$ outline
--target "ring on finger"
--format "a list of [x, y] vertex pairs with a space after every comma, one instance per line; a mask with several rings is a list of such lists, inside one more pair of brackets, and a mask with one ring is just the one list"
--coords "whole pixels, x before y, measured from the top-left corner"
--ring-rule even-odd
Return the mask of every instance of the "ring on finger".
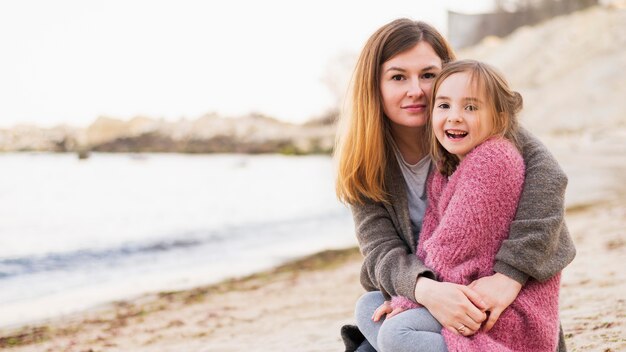
[[462, 324], [456, 329], [461, 333], [463, 333], [466, 327], [466, 326]]

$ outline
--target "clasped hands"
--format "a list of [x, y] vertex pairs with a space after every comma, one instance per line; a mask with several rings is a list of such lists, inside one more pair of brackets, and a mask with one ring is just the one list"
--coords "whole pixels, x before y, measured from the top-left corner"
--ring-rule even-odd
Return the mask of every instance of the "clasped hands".
[[[483, 325], [483, 331], [487, 332], [493, 327], [504, 310], [514, 301], [522, 287], [520, 283], [500, 273], [478, 279], [467, 286], [444, 282], [439, 282], [423, 277], [418, 278], [415, 289], [415, 297], [418, 303], [426, 307], [429, 311], [440, 323], [443, 327], [456, 334], [467, 336], [474, 335]], [[377, 322], [384, 314], [389, 318], [402, 312], [401, 308], [392, 309], [390, 302], [384, 302], [375, 312], [372, 319]]]

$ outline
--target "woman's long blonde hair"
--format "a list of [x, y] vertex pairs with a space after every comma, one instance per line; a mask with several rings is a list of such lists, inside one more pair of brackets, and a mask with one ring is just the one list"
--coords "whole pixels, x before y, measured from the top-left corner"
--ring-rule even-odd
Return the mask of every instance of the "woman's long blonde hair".
[[[517, 137], [518, 125], [517, 113], [522, 109], [523, 101], [522, 97], [518, 92], [511, 90], [504, 76], [496, 69], [488, 64], [473, 60], [460, 60], [446, 65], [436, 78], [433, 84], [429, 108], [432, 112], [436, 98], [436, 94], [443, 81], [447, 78], [456, 73], [466, 72], [470, 74], [470, 81], [478, 92], [483, 92], [486, 99], [486, 107], [485, 112], [491, 116], [494, 129], [491, 136], [498, 136], [508, 139], [519, 149], [519, 145]], [[431, 118], [427, 125], [430, 135], [430, 144], [431, 155], [441, 173], [448, 176], [454, 172], [460, 161], [457, 156], [447, 151], [436, 138]]]
[[367, 200], [378, 202], [389, 202], [385, 184], [385, 176], [390, 148], [390, 135], [388, 119], [384, 116], [380, 85], [382, 64], [396, 55], [406, 51], [423, 41], [429, 43], [444, 64], [455, 59], [453, 51], [441, 34], [433, 27], [423, 22], [406, 19], [397, 19], [381, 27], [369, 39], [362, 50], [353, 74], [350, 107], [343, 112], [334, 154], [337, 164], [336, 192], [339, 199], [347, 204], [362, 204]]

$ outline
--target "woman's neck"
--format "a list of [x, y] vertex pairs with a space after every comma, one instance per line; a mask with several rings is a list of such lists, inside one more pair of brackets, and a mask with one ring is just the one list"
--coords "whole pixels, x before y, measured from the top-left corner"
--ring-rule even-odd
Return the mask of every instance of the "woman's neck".
[[425, 127], [411, 128], [395, 128], [391, 127], [391, 134], [402, 156], [405, 161], [410, 164], [415, 164], [425, 157], [428, 153], [428, 149], [425, 136]]

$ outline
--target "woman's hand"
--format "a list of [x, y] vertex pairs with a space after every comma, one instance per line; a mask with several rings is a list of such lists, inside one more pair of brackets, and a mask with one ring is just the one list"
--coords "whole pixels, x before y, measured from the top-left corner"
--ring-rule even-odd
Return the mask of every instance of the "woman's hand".
[[483, 277], [472, 282], [468, 287], [472, 289], [482, 297], [485, 302], [486, 308], [490, 313], [484, 328], [485, 332], [489, 331], [494, 325], [502, 313], [516, 298], [523, 285], [507, 276], [496, 272], [494, 275]]
[[466, 286], [443, 282], [434, 281], [425, 277], [419, 277], [416, 284], [415, 291], [416, 301], [426, 307], [429, 311], [439, 322], [443, 327], [456, 334], [460, 334], [466, 336], [474, 335], [480, 328], [481, 324], [486, 318], [485, 310], [487, 308], [480, 295], [470, 288]]
[[406, 310], [406, 309], [400, 307], [392, 308], [391, 303], [390, 301], [386, 301], [382, 304], [376, 309], [372, 318], [373, 322], [377, 322], [383, 317], [381, 316], [387, 315], [387, 319], [389, 319], [398, 314]]

